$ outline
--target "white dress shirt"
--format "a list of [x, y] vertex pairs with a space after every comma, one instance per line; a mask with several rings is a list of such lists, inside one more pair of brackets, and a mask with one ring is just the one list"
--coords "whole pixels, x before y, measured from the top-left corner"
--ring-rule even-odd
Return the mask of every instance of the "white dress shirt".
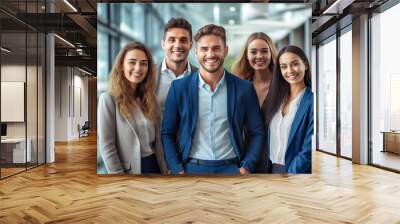
[[192, 158], [204, 160], [223, 160], [235, 158], [236, 156], [233, 150], [229, 133], [228, 107], [227, 90], [227, 84], [225, 78], [225, 71], [223, 76], [216, 86], [215, 90], [211, 92], [211, 87], [205, 82], [198, 72], [199, 80], [199, 84], [198, 89], [199, 93], [198, 112], [198, 117], [192, 145], [189, 156]]
[[290, 135], [291, 128], [293, 121], [298, 109], [302, 98], [305, 92], [306, 88], [305, 87], [296, 98], [290, 103], [288, 113], [284, 116], [282, 116], [283, 104], [275, 114], [272, 119], [270, 125], [270, 158], [272, 163], [277, 164], [285, 165], [285, 156], [287, 148], [289, 133]]
[[158, 103], [159, 103], [161, 110], [162, 114], [164, 110], [164, 106], [168, 92], [172, 82], [175, 80], [185, 77], [191, 74], [191, 67], [188, 61], [187, 66], [187, 67], [185, 71], [177, 76], [174, 73], [174, 72], [169, 69], [168, 69], [166, 64], [165, 59], [164, 59], [161, 66], [161, 74], [159, 74], [159, 78], [157, 87], [156, 92], [156, 97]]

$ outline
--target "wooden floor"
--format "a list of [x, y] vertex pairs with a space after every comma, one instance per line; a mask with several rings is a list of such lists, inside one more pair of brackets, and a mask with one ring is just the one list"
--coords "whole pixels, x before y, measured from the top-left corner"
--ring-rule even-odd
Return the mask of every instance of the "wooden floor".
[[35, 162], [35, 164], [31, 163], [27, 163], [27, 167], [25, 167], [25, 164], [18, 164], [17, 167], [9, 167], [11, 166], [6, 167], [2, 167], [1, 170], [1, 178], [4, 178], [27, 170], [28, 169], [32, 169], [38, 166], [37, 165]]
[[400, 170], [400, 154], [398, 154], [390, 152], [382, 152], [378, 150], [377, 150], [373, 152], [373, 157], [372, 159], [374, 164], [375, 164], [387, 167], [392, 169], [399, 170]]
[[341, 159], [318, 152], [313, 153], [313, 174], [284, 177], [276, 175], [233, 177], [157, 177], [117, 176], [97, 176], [96, 171], [96, 137], [91, 137], [67, 144], [56, 144], [56, 163], [39, 167], [0, 181], [0, 223], [172, 223], [374, 223], [400, 223], [400, 175], [369, 166], [352, 165], [350, 161]]
[[1, 170], [1, 176], [2, 178], [5, 177], [21, 172], [25, 171], [26, 169], [25, 167], [21, 168], [23, 167], [16, 167], [18, 168], [10, 167], [12, 168], [7, 167], [7, 168], [2, 167]]

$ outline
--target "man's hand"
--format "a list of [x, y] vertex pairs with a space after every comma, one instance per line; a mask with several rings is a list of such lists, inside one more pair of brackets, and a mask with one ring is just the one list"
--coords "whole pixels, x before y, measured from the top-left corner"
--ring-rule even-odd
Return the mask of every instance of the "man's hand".
[[249, 174], [249, 172], [246, 168], [242, 167], [239, 169], [241, 175]]
[[185, 174], [184, 170], [183, 170], [179, 172], [179, 175], [181, 175]]

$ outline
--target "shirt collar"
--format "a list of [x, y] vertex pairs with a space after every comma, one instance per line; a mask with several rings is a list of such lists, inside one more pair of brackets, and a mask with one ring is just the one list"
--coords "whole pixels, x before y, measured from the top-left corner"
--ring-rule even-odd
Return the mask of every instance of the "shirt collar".
[[[200, 74], [200, 72], [198, 69], [199, 83], [199, 87], [203, 87], [203, 88], [207, 85], [208, 85], [203, 79]], [[219, 82], [218, 82], [216, 86], [216, 91], [220, 86], [224, 85], [225, 81], [225, 69], [222, 77]]]
[[[174, 73], [169, 69], [167, 67], [167, 66], [165, 58], [164, 58], [161, 65], [161, 72], [170, 71], [168, 72]], [[188, 61], [186, 69], [182, 74], [186, 75], [187, 74], [191, 74], [192, 70], [191, 71], [191, 67]]]

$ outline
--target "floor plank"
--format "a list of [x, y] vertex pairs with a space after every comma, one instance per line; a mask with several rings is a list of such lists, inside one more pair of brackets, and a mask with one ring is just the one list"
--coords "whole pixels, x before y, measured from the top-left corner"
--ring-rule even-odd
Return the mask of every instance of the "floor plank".
[[104, 176], [96, 174], [96, 137], [93, 136], [65, 144], [59, 142], [56, 146], [56, 163], [36, 168], [0, 181], [0, 223], [152, 223], [400, 223], [400, 175], [369, 166], [356, 165], [347, 160], [341, 159], [319, 152], [313, 152], [313, 174], [288, 176], [274, 175], [252, 175], [240, 177], [202, 177]]

